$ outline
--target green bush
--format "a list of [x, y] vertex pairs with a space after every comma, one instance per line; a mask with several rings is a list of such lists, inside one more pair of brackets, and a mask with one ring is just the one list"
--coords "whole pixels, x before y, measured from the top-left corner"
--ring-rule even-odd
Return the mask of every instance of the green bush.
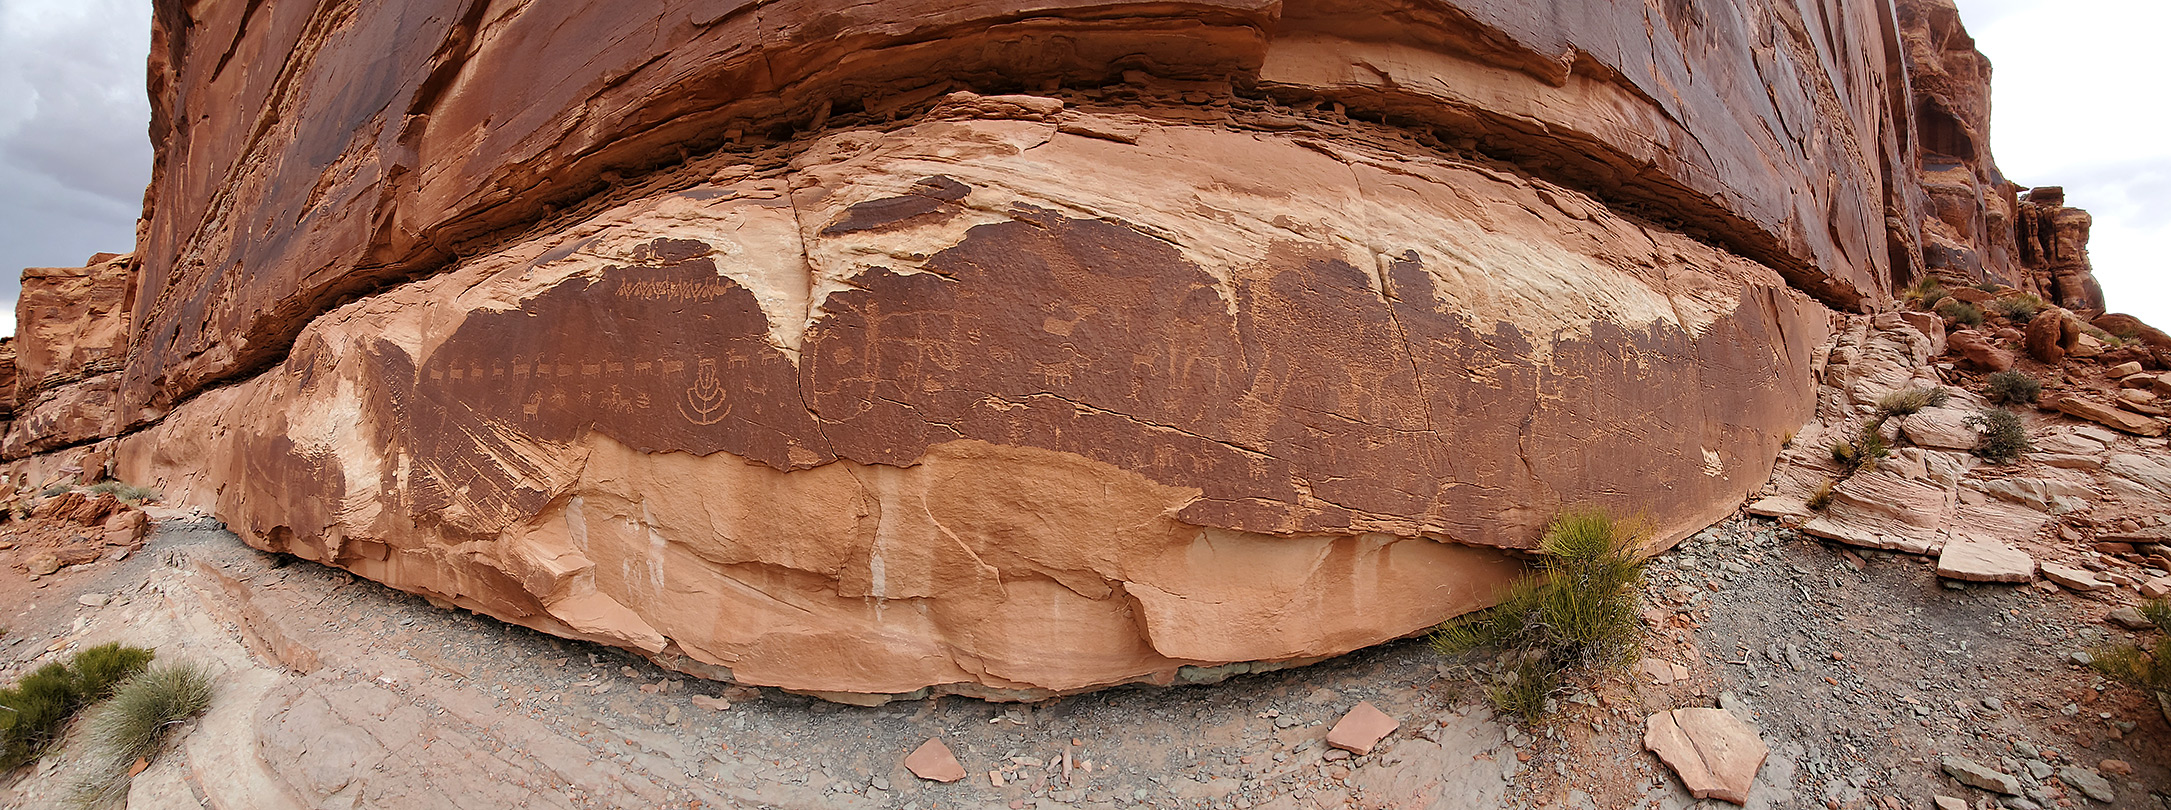
[[201, 666], [185, 662], [155, 666], [122, 682], [109, 700], [91, 717], [88, 736], [98, 758], [91, 771], [74, 787], [75, 802], [82, 807], [116, 807], [125, 799], [130, 779], [128, 771], [135, 761], [154, 757], [171, 729], [207, 710], [212, 696], [212, 679]]
[[55, 662], [44, 665], [10, 689], [0, 690], [0, 771], [8, 770], [36, 759], [57, 736], [61, 728], [81, 707], [109, 695], [117, 683], [143, 670], [153, 655], [151, 650], [108, 644], [80, 651], [66, 664]]
[[1977, 415], [1969, 418], [1968, 422], [1982, 430], [1973, 453], [1996, 464], [2012, 461], [2032, 448], [2020, 416], [2001, 408], [1986, 408]]
[[1926, 408], [1942, 406], [1950, 400], [1950, 393], [1941, 386], [1899, 388], [1880, 397], [1876, 404], [1877, 419], [1881, 421], [1888, 418], [1915, 414]]
[[1981, 326], [1984, 321], [1984, 315], [1981, 309], [1972, 304], [1954, 299], [1947, 299], [1938, 303], [1935, 310], [1938, 315], [1970, 327]]
[[2037, 402], [2042, 389], [2041, 383], [2025, 373], [2019, 371], [2008, 370], [1993, 373], [1988, 376], [1986, 396], [1993, 404], [2031, 404]]
[[1995, 299], [1990, 303], [1994, 312], [2016, 322], [2028, 322], [2046, 308], [2046, 304], [2037, 296], [2023, 293], [2018, 295]]
[[1580, 510], [1562, 514], [1549, 525], [1540, 543], [1543, 556], [1538, 572], [1517, 578], [1495, 608], [1462, 616], [1441, 625], [1431, 637], [1436, 650], [1452, 656], [1488, 648], [1502, 654], [1487, 693], [1497, 710], [1532, 722], [1542, 717], [1569, 670], [1625, 662], [1641, 629], [1636, 615], [1638, 587], [1645, 564], [1639, 553], [1642, 534], [1618, 523], [1600, 511]]

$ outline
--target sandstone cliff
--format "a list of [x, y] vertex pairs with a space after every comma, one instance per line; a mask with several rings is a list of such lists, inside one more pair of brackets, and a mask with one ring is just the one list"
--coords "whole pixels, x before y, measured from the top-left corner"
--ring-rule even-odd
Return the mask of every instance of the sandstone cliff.
[[157, 3], [151, 69], [157, 161], [138, 252], [94, 267], [19, 340], [21, 405], [4, 448], [25, 485], [111, 457], [118, 476], [214, 511], [248, 541], [549, 632], [631, 647], [684, 671], [821, 693], [1038, 695], [1300, 663], [1406, 635], [1488, 602], [1551, 513], [1577, 503], [1647, 516], [1662, 547], [1726, 515], [1765, 481], [1784, 438], [1812, 415], [1834, 314], [1875, 310], [1923, 273], [2030, 284], [2086, 309], [2086, 260], [2063, 213], [2028, 217], [1986, 153], [1987, 72], [1946, 4], [1860, 0], [1529, 4], [1488, 0], [1255, 0], [1036, 2], [493, 4], [426, 0], [350, 5]]

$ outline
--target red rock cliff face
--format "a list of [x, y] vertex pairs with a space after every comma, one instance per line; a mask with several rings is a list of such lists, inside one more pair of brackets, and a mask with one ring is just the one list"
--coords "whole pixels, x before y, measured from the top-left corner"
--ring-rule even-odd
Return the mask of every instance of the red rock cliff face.
[[1955, 286], [1987, 281], [2009, 285], [2071, 309], [2102, 313], [2105, 303], [2087, 259], [2085, 247], [2090, 219], [2085, 211], [2064, 206], [2064, 190], [2051, 186], [2020, 197], [2023, 188], [2001, 174], [1989, 149], [1991, 63], [1975, 48], [1951, 0], [1901, 0], [1897, 8], [1914, 97], [1915, 127], [1911, 137], [1918, 163], [1923, 214], [1917, 226], [1894, 223], [1918, 243], [1924, 271]]
[[1405, 635], [1489, 602], [1552, 513], [1574, 504], [1648, 516], [1662, 545], [1725, 515], [1765, 479], [1782, 437], [1810, 416], [1832, 309], [1867, 309], [1918, 274], [1931, 242], [1994, 243], [1996, 224], [1970, 213], [1964, 234], [1924, 201], [1922, 127], [1901, 13], [1883, 2], [1497, 2], [1033, 2], [497, 4], [424, 1], [332, 5], [158, 3], [152, 65], [158, 162], [127, 313], [125, 364], [83, 442], [119, 433], [118, 474], [212, 509], [246, 539], [550, 632], [626, 646], [691, 672], [816, 692], [1024, 697], [1305, 662]]

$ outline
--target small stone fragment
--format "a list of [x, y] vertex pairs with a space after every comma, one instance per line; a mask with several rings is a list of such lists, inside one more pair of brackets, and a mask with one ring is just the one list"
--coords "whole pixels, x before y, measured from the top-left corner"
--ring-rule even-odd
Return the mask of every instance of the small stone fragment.
[[2060, 769], [2057, 776], [2067, 784], [2072, 786], [2094, 801], [2108, 803], [2115, 801], [2116, 795], [2111, 784], [2099, 774], [2084, 767], [2071, 766]]
[[1381, 739], [1398, 728], [1400, 724], [1367, 701], [1361, 701], [1338, 721], [1329, 732], [1326, 739], [1330, 746], [1360, 755], [1369, 753]]
[[1934, 797], [1934, 802], [1936, 806], [1937, 810], [1968, 810], [1968, 806], [1964, 800], [1952, 797], [1939, 795]]
[[2141, 595], [2148, 598], [2162, 598], [2171, 594], [2171, 576], [2153, 578], [2146, 581], [2139, 586]]
[[[966, 776], [966, 771], [946, 745], [937, 738], [930, 738], [904, 759], [904, 766], [916, 776], [926, 780], [946, 783], [958, 781]], [[992, 771], [991, 776], [996, 787], [1002, 784], [999, 771]]]
[[2082, 569], [2047, 563], [2041, 566], [2041, 571], [2045, 578], [2071, 590], [2084, 592], [2100, 590], [2106, 588], [2107, 584], [2097, 579], [2092, 572]]
[[84, 593], [77, 596], [78, 604], [85, 607], [98, 608], [105, 607], [111, 599], [105, 594], [99, 593]]
[[2008, 795], [2020, 795], [2020, 788], [2016, 778], [1963, 757], [1955, 756], [1944, 756], [1940, 764], [1945, 773], [1963, 784], [1980, 789]]
[[2147, 437], [2161, 436], [2164, 432], [2163, 423], [2159, 420], [2126, 411], [2104, 404], [2071, 396], [2062, 396], [2052, 399], [2046, 399], [2042, 406], [2079, 418], [2095, 422], [2124, 432]]
[[50, 575], [58, 571], [61, 566], [57, 555], [49, 551], [39, 553], [29, 558], [26, 562], [29, 574], [33, 576], [43, 576]]
[[730, 709], [732, 704], [728, 699], [703, 695], [691, 695], [690, 700], [694, 706], [715, 711], [721, 711]]
[[2004, 349], [1994, 346], [1984, 334], [1970, 330], [1961, 330], [1952, 333], [1947, 340], [1948, 351], [1957, 354], [1965, 361], [1983, 370], [1996, 372], [2010, 370], [2015, 362], [2012, 353]]
[[1716, 798], [1739, 805], [1746, 803], [1748, 792], [1769, 751], [1755, 729], [1721, 708], [1685, 708], [1654, 714], [1647, 721], [1644, 745], [1673, 770], [1696, 798]]
[[2144, 630], [2152, 628], [2154, 624], [2145, 617], [2137, 608], [2130, 606], [2122, 606], [2109, 612], [2104, 620], [2129, 630]]
[[2133, 775], [2134, 769], [2130, 764], [2122, 760], [2116, 759], [2104, 759], [2099, 763], [2098, 770], [2102, 773], [2111, 775], [2126, 776]]
[[1647, 677], [1656, 685], [1671, 685], [1688, 677], [1688, 669], [1678, 664], [1653, 658], [1644, 658], [1637, 661], [1636, 669]]

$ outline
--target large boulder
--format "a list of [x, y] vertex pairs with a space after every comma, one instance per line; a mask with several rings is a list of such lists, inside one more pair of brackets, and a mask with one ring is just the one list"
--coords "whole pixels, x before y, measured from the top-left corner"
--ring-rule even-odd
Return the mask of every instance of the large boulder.
[[[959, 97], [924, 121], [883, 133], [839, 132], [807, 145], [786, 173], [720, 179], [622, 204], [314, 321], [284, 364], [250, 382], [204, 395], [121, 445], [126, 478], [207, 503], [249, 541], [558, 633], [633, 647], [689, 670], [819, 692], [1033, 694], [1176, 678], [1183, 669], [1309, 660], [1420, 631], [1448, 616], [1490, 603], [1554, 511], [1578, 503], [1651, 514], [1662, 543], [1714, 521], [1764, 480], [1781, 433], [1805, 419], [1814, 397], [1806, 362], [1827, 332], [1825, 311], [1769, 269], [1679, 235], [1644, 232], [1586, 196], [1543, 182], [1383, 149], [1167, 121], [1142, 121], [1136, 144], [1063, 132], [1065, 114], [1044, 100]], [[1198, 217], [1207, 198], [1229, 216]]]

